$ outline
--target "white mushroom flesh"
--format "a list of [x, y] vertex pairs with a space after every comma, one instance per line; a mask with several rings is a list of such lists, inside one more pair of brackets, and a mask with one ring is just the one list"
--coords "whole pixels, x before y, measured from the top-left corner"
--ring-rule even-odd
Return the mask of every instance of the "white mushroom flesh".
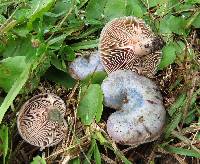
[[105, 106], [119, 110], [109, 116], [107, 123], [107, 129], [108, 133], [113, 140], [119, 143], [136, 146], [140, 144], [152, 141], [156, 139], [161, 135], [165, 122], [166, 112], [163, 105], [162, 98], [158, 88], [153, 81], [143, 76], [141, 76], [129, 70], [118, 70], [108, 75], [108, 78], [105, 79], [102, 84], [102, 89], [104, 94], [104, 98]]
[[99, 72], [104, 71], [104, 68], [100, 61], [100, 56], [98, 51], [96, 51], [87, 56], [81, 56], [77, 58], [70, 64], [69, 68], [69, 72], [70, 74], [74, 79], [81, 80], [85, 79], [87, 76], [95, 72]]

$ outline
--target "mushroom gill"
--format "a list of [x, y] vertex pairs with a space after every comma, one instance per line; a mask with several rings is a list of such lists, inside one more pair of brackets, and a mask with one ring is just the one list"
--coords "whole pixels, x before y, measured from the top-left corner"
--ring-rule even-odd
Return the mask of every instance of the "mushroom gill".
[[100, 38], [99, 48], [101, 60], [107, 73], [110, 73], [120, 69], [131, 70], [140, 74], [150, 76], [150, 77], [155, 73], [156, 67], [161, 57], [161, 53], [155, 51], [162, 49], [163, 44], [163, 40], [159, 37], [154, 34], [150, 28], [146, 25], [144, 21], [135, 17], [130, 16], [128, 17], [117, 18], [107, 23], [103, 29], [101, 33]]
[[17, 120], [17, 125], [19, 133], [24, 140], [30, 144], [36, 146], [43, 148], [55, 145], [59, 143], [64, 137], [64, 135], [67, 129], [66, 124], [64, 117], [66, 109], [65, 104], [63, 100], [57, 96], [53, 94], [40, 94], [33, 97], [26, 102], [21, 108], [18, 115]]

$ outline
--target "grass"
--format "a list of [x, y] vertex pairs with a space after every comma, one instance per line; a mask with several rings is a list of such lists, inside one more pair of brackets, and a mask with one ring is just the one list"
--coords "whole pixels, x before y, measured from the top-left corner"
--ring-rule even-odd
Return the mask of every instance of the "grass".
[[[95, 162], [116, 163], [160, 163], [166, 162], [175, 163], [198, 163], [200, 151], [200, 102], [200, 77], [199, 73], [200, 69], [200, 2], [197, 0], [186, 0], [182, 1], [174, 0], [164, 0], [160, 1], [156, 0], [149, 1], [145, 0], [112, 0], [108, 1], [88, 0], [20, 0], [16, 1], [6, 0], [0, 0], [0, 106], [0, 159], [6, 163], [25, 163], [29, 162], [38, 163], [69, 161], [71, 163], [91, 163]], [[155, 80], [161, 90], [165, 107], [168, 115], [166, 126], [163, 135], [158, 141], [142, 145], [136, 148], [121, 145], [117, 145], [111, 141], [105, 129], [105, 123], [109, 113], [104, 110], [101, 116], [102, 95], [99, 86], [105, 76], [96, 74], [95, 77], [99, 80], [86, 80], [83, 82], [78, 82], [72, 79], [68, 73], [68, 65], [70, 61], [73, 61], [78, 53], [84, 53], [98, 47], [98, 43], [99, 35], [106, 22], [116, 17], [125, 16], [132, 15], [142, 18], [150, 25], [154, 32], [160, 35], [164, 40], [166, 44], [162, 50], [163, 56], [156, 75]], [[16, 123], [16, 115], [22, 104], [30, 97], [41, 92], [51, 92], [56, 94], [62, 98], [67, 104], [67, 113], [70, 117], [67, 119], [70, 129], [63, 143], [51, 148], [47, 148], [41, 153], [39, 149], [28, 144], [22, 140], [17, 132]], [[79, 114], [77, 116], [77, 107], [79, 103], [79, 93], [83, 85], [89, 86], [91, 82], [91, 92], [87, 91], [84, 103], [92, 103], [91, 98], [95, 96], [100, 104], [95, 107], [98, 115], [90, 115], [90, 120], [83, 120]], [[26, 63], [18, 62], [19, 57], [25, 59]], [[84, 118], [86, 114], [81, 112]], [[93, 95], [96, 91], [99, 94]], [[87, 121], [87, 125], [83, 124]], [[95, 121], [95, 116], [98, 122]]]

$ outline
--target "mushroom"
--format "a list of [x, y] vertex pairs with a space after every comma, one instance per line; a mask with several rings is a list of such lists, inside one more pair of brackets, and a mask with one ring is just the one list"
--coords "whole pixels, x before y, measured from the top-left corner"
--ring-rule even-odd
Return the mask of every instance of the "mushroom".
[[43, 148], [55, 145], [59, 143], [64, 137], [65, 133], [67, 130], [66, 123], [64, 119], [66, 108], [65, 104], [63, 100], [57, 96], [53, 94], [49, 94], [45, 93], [47, 94], [40, 94], [33, 97], [26, 102], [21, 108], [18, 115], [17, 120], [17, 125], [19, 133], [24, 140], [30, 144], [36, 146]]
[[156, 139], [161, 135], [165, 122], [166, 112], [163, 105], [161, 93], [155, 83], [151, 80], [147, 78], [129, 70], [117, 70], [117, 71], [110, 73], [107, 78], [103, 82], [101, 86], [104, 94], [104, 98], [105, 106], [116, 109], [117, 111], [110, 115], [107, 121], [107, 131], [110, 137], [115, 141], [122, 144], [136, 146], [140, 144], [152, 141]]
[[161, 56], [161, 52], [155, 52], [163, 47], [163, 41], [160, 37], [155, 35], [150, 28], [146, 25], [144, 21], [132, 16], [125, 17], [117, 18], [107, 23], [101, 32], [99, 45], [100, 57], [105, 69], [107, 73], [110, 73], [120, 69], [131, 70], [140, 74], [145, 75], [151, 77], [155, 74], [156, 67], [159, 63]]
[[81, 80], [85, 79], [87, 76], [95, 72], [99, 72], [104, 71], [104, 69], [100, 61], [100, 56], [98, 51], [95, 51], [88, 55], [82, 56], [81, 56], [77, 58], [70, 64], [69, 68], [69, 72], [70, 74], [74, 79]]

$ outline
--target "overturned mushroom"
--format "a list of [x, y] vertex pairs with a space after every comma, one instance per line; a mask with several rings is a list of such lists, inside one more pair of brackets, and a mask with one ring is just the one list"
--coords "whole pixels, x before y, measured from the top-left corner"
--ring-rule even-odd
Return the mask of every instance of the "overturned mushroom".
[[128, 17], [117, 18], [107, 23], [103, 29], [101, 33], [100, 38], [99, 48], [101, 60], [107, 73], [110, 73], [120, 69], [131, 70], [140, 74], [145, 75], [151, 77], [155, 74], [156, 67], [161, 57], [161, 53], [157, 52], [156, 51], [161, 49], [163, 45], [163, 41], [160, 37], [156, 36], [146, 24], [143, 20], [130, 16]]
[[92, 72], [97, 72], [104, 71], [104, 69], [100, 61], [100, 59], [99, 52], [97, 51], [94, 52], [88, 55], [82, 56], [81, 56], [77, 58], [70, 64], [69, 68], [69, 72], [70, 74], [74, 79], [81, 80], [87, 77], [88, 75], [94, 73]]
[[118, 70], [108, 75], [108, 78], [105, 79], [102, 84], [102, 88], [104, 95], [105, 106], [119, 110], [109, 116], [107, 123], [107, 129], [108, 133], [113, 140], [119, 143], [127, 145], [132, 145], [136, 146], [140, 144], [152, 141], [156, 139], [161, 135], [163, 127], [165, 122], [166, 112], [163, 106], [162, 97], [157, 87], [152, 80], [149, 79], [129, 70]]
[[19, 112], [19, 114], [17, 120], [17, 125], [19, 133], [24, 140], [32, 145], [37, 146], [43, 148], [55, 145], [59, 143], [64, 137], [65, 133], [67, 129], [64, 117], [66, 109], [65, 104], [63, 100], [57, 96], [53, 94], [41, 94], [33, 97], [26, 102], [22, 107]]

